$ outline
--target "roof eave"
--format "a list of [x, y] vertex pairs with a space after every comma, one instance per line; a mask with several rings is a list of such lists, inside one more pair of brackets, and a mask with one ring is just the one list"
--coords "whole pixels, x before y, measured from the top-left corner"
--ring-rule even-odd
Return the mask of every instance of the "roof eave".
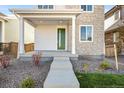
[[45, 13], [54, 14], [61, 14], [59, 13], [66, 14], [71, 14], [80, 15], [78, 14], [82, 13], [82, 11], [78, 11], [70, 10], [72, 11], [68, 10], [47, 10], [33, 9], [9, 9], [12, 13], [17, 14], [28, 14], [26, 13], [30, 14], [34, 13], [38, 13], [47, 14]]

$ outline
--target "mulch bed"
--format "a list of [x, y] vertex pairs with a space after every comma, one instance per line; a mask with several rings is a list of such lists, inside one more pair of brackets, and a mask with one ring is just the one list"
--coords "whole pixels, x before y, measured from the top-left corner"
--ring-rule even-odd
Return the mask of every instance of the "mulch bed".
[[[82, 72], [84, 72], [83, 69], [83, 64], [88, 64], [89, 65], [88, 70], [88, 72], [92, 73], [96, 72], [103, 73], [109, 73], [120, 74], [124, 74], [124, 64], [119, 64], [119, 71], [116, 70], [115, 65], [115, 60], [110, 60], [106, 58], [102, 60], [92, 59], [91, 58], [89, 59], [86, 58], [82, 59], [75, 60], [74, 58], [74, 61], [72, 57], [71, 60], [71, 62], [73, 66], [74, 72], [84, 73]], [[103, 70], [99, 69], [100, 65], [101, 64], [103, 60], [108, 60], [108, 61], [111, 65], [111, 69]]]
[[41, 62], [37, 67], [34, 63], [30, 62], [25, 62], [17, 60], [14, 60], [8, 67], [4, 69], [2, 68], [0, 68], [0, 87], [3, 88], [19, 88], [22, 81], [23, 80], [27, 78], [27, 77], [31, 77], [35, 82], [35, 87], [38, 88], [42, 88], [43, 86], [44, 81], [49, 71], [50, 67], [50, 66], [52, 62], [43, 62], [43, 63]]

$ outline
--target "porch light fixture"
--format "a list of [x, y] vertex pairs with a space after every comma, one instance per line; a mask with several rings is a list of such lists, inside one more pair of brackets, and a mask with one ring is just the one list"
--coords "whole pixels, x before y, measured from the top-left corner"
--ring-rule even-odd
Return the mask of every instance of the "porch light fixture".
[[62, 24], [63, 22], [64, 21], [59, 21], [59, 24]]
[[41, 23], [43, 23], [43, 21], [38, 21]]

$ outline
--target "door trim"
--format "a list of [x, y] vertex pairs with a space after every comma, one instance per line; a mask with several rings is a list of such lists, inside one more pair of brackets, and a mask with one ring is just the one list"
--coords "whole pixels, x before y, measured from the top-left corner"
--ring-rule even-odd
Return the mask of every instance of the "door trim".
[[[60, 51], [67, 51], [67, 31], [66, 27], [57, 27], [56, 34], [57, 35], [56, 40], [57, 42], [56, 43], [57, 49], [55, 50]], [[65, 29], [65, 49], [61, 50], [58, 49], [58, 29]]]

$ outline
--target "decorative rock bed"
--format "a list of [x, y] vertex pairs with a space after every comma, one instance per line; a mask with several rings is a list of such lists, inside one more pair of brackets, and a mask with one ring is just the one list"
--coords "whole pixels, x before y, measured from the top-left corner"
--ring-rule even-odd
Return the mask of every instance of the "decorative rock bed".
[[[116, 70], [115, 65], [115, 60], [112, 60], [108, 58], [103, 59], [99, 60], [101, 59], [89, 58], [80, 58], [82, 59], [76, 58], [78, 59], [74, 58], [70, 58], [70, 60], [73, 66], [74, 72], [84, 73], [82, 72], [84, 72], [83, 69], [83, 64], [88, 64], [89, 65], [88, 70], [89, 73], [94, 73], [94, 72], [98, 73], [96, 72], [101, 73], [107, 73], [120, 74], [124, 74], [124, 64], [120, 63], [119, 64], [119, 71]], [[109, 60], [107, 61], [111, 64], [111, 68], [104, 70], [100, 69], [100, 65], [103, 61], [104, 60]]]
[[15, 62], [11, 62], [10, 67], [9, 65], [6, 69], [0, 68], [0, 87], [3, 88], [16, 88], [20, 87], [21, 81], [28, 77], [31, 77], [35, 82], [35, 87], [40, 88], [44, 87], [43, 86], [44, 81], [49, 71], [51, 63], [53, 62], [51, 61], [42, 62], [37, 66], [35, 66], [35, 64], [31, 62], [25, 62], [17, 60], [13, 61]]

